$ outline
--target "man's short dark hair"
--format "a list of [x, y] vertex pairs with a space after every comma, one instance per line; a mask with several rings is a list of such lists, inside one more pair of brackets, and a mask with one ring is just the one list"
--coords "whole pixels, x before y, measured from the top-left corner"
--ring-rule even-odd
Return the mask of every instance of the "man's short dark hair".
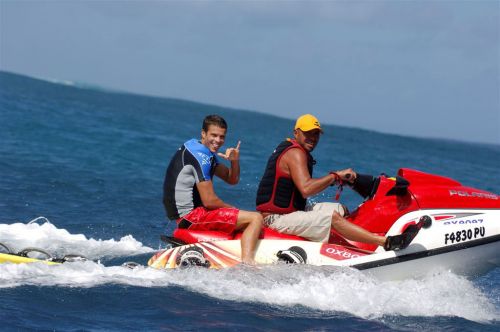
[[220, 116], [218, 115], [210, 115], [206, 116], [203, 122], [202, 131], [207, 132], [210, 125], [214, 125], [221, 128], [226, 129], [227, 129], [227, 124], [225, 120]]

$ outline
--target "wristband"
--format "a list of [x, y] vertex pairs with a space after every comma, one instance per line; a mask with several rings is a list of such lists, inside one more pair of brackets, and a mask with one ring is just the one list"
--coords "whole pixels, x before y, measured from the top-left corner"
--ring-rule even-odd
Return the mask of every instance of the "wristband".
[[333, 175], [335, 179], [333, 183], [329, 186], [333, 186], [337, 183], [340, 183], [338, 184], [342, 185], [342, 180], [338, 174], [336, 172], [330, 171], [329, 174]]

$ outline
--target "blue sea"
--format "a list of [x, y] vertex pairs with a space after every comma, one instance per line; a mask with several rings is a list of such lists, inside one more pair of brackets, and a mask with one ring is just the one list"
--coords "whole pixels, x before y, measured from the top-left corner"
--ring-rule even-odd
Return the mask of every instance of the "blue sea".
[[[162, 271], [141, 267], [132, 270], [121, 266], [126, 260], [145, 264], [154, 251], [165, 247], [158, 236], [171, 233], [175, 226], [166, 220], [162, 204], [162, 185], [166, 167], [175, 150], [188, 138], [199, 137], [203, 116], [214, 113], [224, 116], [229, 124], [226, 147], [234, 146], [241, 139], [241, 182], [235, 187], [215, 181], [216, 192], [227, 202], [248, 210], [254, 209], [255, 192], [267, 158], [279, 141], [292, 135], [293, 121], [265, 114], [186, 101], [108, 91], [68, 82], [59, 84], [0, 71], [0, 241], [15, 250], [31, 247], [41, 248], [57, 256], [77, 253], [89, 257], [88, 261], [52, 266], [41, 264], [0, 264], [0, 331], [191, 331], [195, 330], [234, 331], [500, 331], [500, 268], [475, 278], [466, 278], [444, 271], [421, 278], [383, 282], [356, 270], [282, 265], [255, 269], [246, 267], [216, 271], [198, 268], [170, 271]], [[500, 194], [500, 146], [468, 143], [456, 141], [407, 137], [351, 128], [327, 125], [314, 155], [317, 160], [316, 174], [349, 167], [366, 174], [395, 174], [401, 166], [452, 177], [470, 186]], [[352, 211], [362, 200], [346, 188], [340, 198]], [[334, 188], [313, 198], [317, 201], [331, 201], [336, 192]]]

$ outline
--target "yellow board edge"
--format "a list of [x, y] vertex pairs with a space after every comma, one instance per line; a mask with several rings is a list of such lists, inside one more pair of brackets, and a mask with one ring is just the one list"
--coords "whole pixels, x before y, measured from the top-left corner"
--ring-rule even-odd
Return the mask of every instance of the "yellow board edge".
[[38, 259], [8, 254], [0, 253], [0, 264], [3, 263], [13, 263], [17, 264], [26, 263], [31, 263], [40, 262], [44, 263], [48, 265], [57, 265], [61, 263], [58, 263], [45, 260]]

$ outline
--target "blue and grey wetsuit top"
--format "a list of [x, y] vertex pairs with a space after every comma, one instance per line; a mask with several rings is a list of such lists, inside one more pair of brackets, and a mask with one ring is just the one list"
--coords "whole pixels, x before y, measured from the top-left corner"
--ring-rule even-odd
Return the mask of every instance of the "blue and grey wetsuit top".
[[169, 219], [175, 220], [187, 214], [193, 209], [202, 205], [201, 199], [197, 189], [196, 184], [203, 181], [208, 181], [212, 179], [216, 167], [219, 163], [216, 155], [205, 146], [195, 139], [191, 139], [183, 144], [177, 151], [171, 160], [166, 172], [164, 183], [164, 187], [163, 202]]

